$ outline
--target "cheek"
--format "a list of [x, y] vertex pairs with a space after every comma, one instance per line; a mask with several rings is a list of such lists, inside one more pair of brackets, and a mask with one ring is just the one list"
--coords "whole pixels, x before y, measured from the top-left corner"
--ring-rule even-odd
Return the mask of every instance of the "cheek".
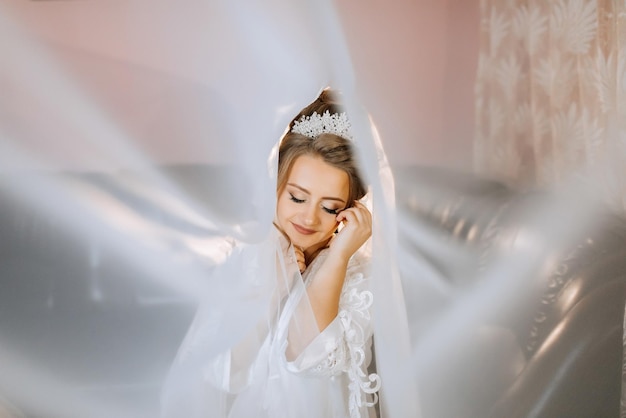
[[282, 217], [284, 216], [284, 211], [285, 213], [284, 206], [279, 199], [278, 203], [277, 201], [276, 213], [277, 217], [281, 218]]
[[291, 212], [293, 212], [289, 204], [291, 202], [283, 195], [282, 195], [278, 198], [276, 211], [277, 217], [281, 218], [288, 217]]
[[327, 234], [330, 235], [337, 229], [338, 224], [333, 216], [332, 218], [325, 221], [324, 224], [324, 230], [325, 228]]

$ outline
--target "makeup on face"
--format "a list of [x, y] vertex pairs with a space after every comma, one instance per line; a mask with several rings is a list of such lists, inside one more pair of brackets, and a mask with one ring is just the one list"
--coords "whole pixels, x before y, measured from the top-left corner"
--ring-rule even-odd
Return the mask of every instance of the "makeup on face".
[[326, 245], [332, 236], [338, 225], [336, 218], [338, 213], [346, 208], [349, 191], [349, 179], [347, 173], [324, 162], [321, 158], [306, 155], [297, 158], [292, 167], [286, 184], [278, 194], [277, 211], [277, 223], [293, 243], [306, 251], [318, 249]]

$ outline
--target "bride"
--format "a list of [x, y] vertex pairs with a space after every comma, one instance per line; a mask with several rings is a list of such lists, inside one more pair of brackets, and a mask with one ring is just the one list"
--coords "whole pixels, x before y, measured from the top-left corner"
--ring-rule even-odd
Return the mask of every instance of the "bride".
[[274, 228], [265, 240], [254, 245], [235, 244], [229, 260], [214, 273], [219, 279], [228, 280], [229, 274], [250, 275], [249, 288], [241, 292], [240, 304], [257, 303], [259, 316], [249, 329], [226, 349], [213, 356], [205, 355], [217, 341], [232, 338], [221, 320], [233, 320], [207, 306], [200, 309], [179, 352], [164, 390], [163, 409], [164, 416], [277, 417], [373, 417], [381, 383], [377, 374], [368, 372], [371, 356], [372, 331], [371, 314], [373, 295], [369, 289], [370, 259], [366, 243], [372, 234], [372, 217], [366, 206], [358, 201], [366, 195], [366, 188], [356, 163], [349, 120], [332, 91], [327, 89], [293, 119], [278, 148], [277, 195]]

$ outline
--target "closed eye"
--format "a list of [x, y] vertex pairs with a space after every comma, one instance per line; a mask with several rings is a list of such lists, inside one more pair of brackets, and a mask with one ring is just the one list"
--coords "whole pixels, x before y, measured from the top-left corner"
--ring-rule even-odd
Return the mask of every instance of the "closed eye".
[[305, 201], [304, 199], [300, 199], [296, 198], [293, 194], [289, 193], [290, 195], [290, 200], [291, 200], [296, 203], [304, 203]]
[[[342, 209], [332, 209], [322, 206], [322, 209], [329, 214], [333, 215], [337, 215], [341, 210]], [[290, 197], [290, 200], [298, 204], [301, 204], [305, 202], [305, 199], [299, 199], [295, 197], [292, 193], [289, 193]]]

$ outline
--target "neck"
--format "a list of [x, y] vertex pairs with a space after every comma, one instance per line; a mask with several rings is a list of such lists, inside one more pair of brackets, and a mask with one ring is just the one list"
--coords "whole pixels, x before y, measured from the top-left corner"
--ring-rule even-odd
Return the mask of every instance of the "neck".
[[305, 262], [307, 266], [312, 262], [322, 249], [326, 248], [328, 245], [331, 238], [328, 239], [305, 249], [303, 250], [305, 257]]

